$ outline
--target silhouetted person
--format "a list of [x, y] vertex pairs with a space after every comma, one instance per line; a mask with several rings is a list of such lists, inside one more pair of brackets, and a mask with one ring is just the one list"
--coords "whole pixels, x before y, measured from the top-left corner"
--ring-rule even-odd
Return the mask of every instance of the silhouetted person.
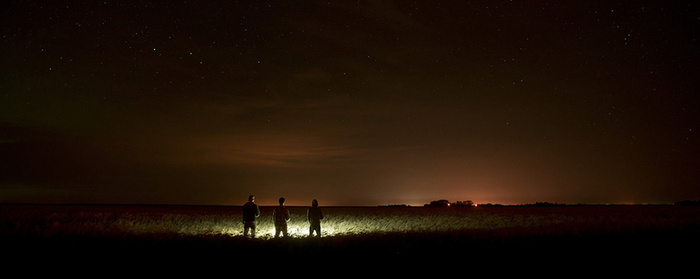
[[318, 203], [316, 199], [314, 199], [311, 206], [307, 211], [307, 218], [310, 224], [309, 232], [309, 236], [313, 236], [313, 232], [316, 231], [316, 235], [320, 237], [321, 233], [320, 220], [323, 219], [323, 215], [321, 210], [318, 206]]
[[254, 203], [254, 199], [255, 199], [254, 195], [249, 195], [248, 202], [243, 205], [243, 216], [244, 232], [244, 236], [248, 236], [248, 231], [251, 230], [251, 237], [255, 239], [256, 227], [256, 220], [260, 215], [260, 211], [258, 205]]
[[279, 206], [273, 210], [273, 217], [275, 228], [275, 237], [279, 237], [280, 231], [284, 237], [288, 237], [287, 227], [287, 223], [290, 219], [290, 215], [288, 209], [284, 206], [285, 198], [279, 198]]

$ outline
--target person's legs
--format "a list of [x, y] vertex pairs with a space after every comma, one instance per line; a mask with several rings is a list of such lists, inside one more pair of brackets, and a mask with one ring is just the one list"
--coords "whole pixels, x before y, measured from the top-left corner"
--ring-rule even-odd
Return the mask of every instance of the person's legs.
[[320, 236], [321, 234], [320, 223], [312, 223], [310, 226], [310, 231], [309, 235], [312, 236], [313, 236], [313, 232], [315, 231], [317, 236]]
[[311, 224], [309, 231], [309, 236], [313, 236], [313, 232], [315, 231], [317, 236], [320, 236], [320, 224]]
[[255, 222], [252, 222], [248, 221], [244, 223], [244, 236], [248, 237], [249, 230], [252, 238], [255, 238]]

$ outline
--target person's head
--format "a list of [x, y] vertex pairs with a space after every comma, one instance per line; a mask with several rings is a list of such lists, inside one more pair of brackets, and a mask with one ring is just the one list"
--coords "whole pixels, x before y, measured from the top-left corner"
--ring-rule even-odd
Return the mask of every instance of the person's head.
[[312, 205], [313, 207], [317, 207], [318, 206], [318, 202], [315, 198], [313, 201], [312, 199]]
[[252, 200], [253, 202], [255, 198], [254, 195], [250, 195], [248, 198], [248, 200], [252, 202]]
[[283, 197], [279, 198], [279, 204], [282, 205], [284, 204], [285, 200], [285, 199], [286, 198]]

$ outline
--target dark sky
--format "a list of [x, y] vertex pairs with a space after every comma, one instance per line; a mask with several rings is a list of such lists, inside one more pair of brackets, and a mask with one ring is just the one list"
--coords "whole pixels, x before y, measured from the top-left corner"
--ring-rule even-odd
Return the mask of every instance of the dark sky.
[[323, 205], [423, 204], [438, 199], [514, 204], [543, 201], [565, 203], [663, 203], [700, 198], [699, 101], [700, 11], [695, 1], [146, 1], [2, 1], [0, 23], [0, 202], [198, 204], [227, 205], [244, 203], [249, 194], [255, 194], [259, 204], [272, 205], [283, 195], [290, 205], [308, 205], [314, 197]]

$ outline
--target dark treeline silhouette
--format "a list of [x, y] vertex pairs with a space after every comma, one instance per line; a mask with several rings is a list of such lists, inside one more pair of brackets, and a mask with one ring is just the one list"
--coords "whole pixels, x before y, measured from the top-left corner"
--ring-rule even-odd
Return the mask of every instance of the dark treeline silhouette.
[[700, 206], [700, 201], [686, 200], [682, 201], [674, 202], [673, 205], [680, 206]]
[[[636, 205], [663, 205], [686, 206], [700, 206], [700, 200], [684, 200], [682, 201], [678, 201], [671, 204], [586, 204], [582, 203], [570, 204], [562, 203], [544, 202], [540, 202], [512, 205], [506, 205], [495, 203], [496, 204], [490, 203], [478, 204], [479, 207], [500, 207], [504, 206], [517, 207], [553, 207], [576, 206], [613, 206]], [[471, 201], [472, 200], [451, 202], [445, 199], [436, 200], [424, 205], [424, 207], [473, 207], [478, 206]], [[393, 206], [407, 206], [405, 205], [390, 205]]]
[[475, 206], [473, 202], [471, 200], [463, 201], [459, 201], [452, 203], [447, 200], [442, 199], [444, 200], [431, 201], [430, 204], [426, 204], [423, 206], [428, 207], [471, 207]]
[[490, 203], [487, 203], [485, 204], [480, 204], [477, 206], [482, 207], [503, 207], [504, 205], [502, 204], [495, 203], [497, 204]]

